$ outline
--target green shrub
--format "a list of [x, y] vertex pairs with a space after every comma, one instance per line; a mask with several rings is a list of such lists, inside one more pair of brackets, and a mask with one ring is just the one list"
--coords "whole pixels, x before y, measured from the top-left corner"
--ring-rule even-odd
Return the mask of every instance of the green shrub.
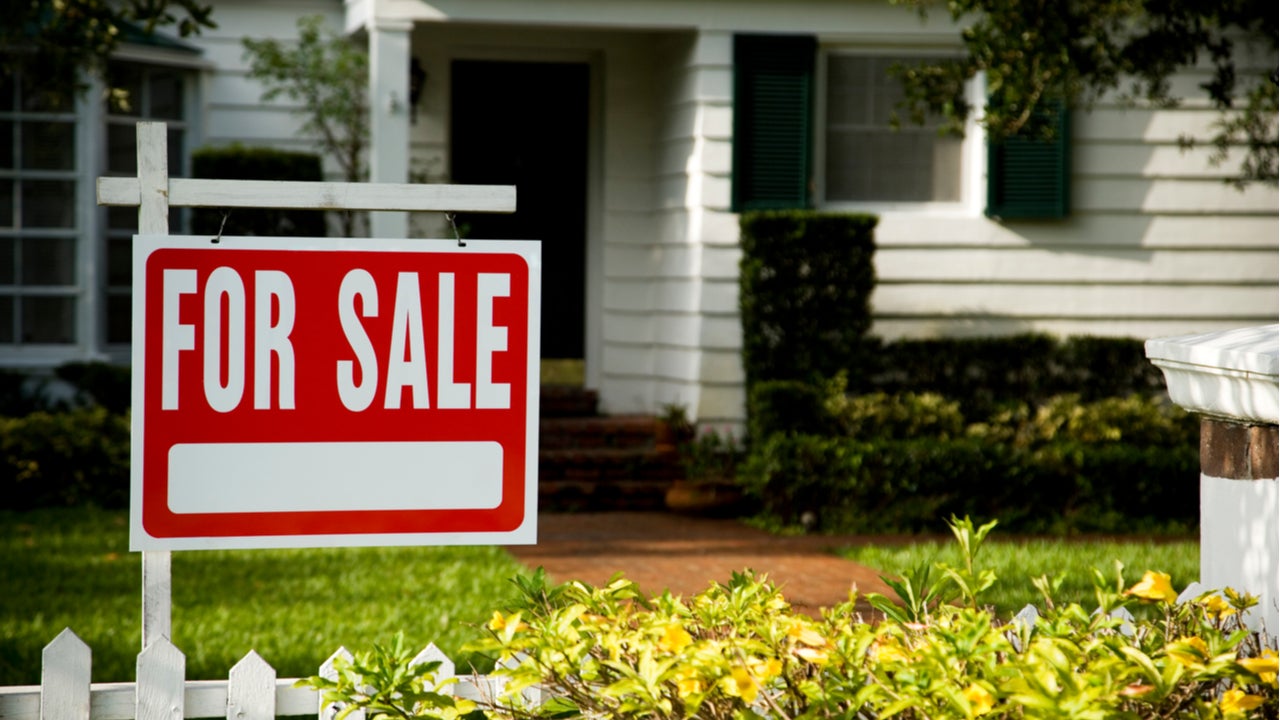
[[825, 436], [776, 434], [753, 446], [738, 471], [738, 482], [769, 518], [785, 525], [804, 525], [821, 531], [862, 533], [932, 531], [935, 517], [950, 514], [1002, 514], [1008, 527], [1023, 532], [1126, 532], [1194, 527], [1198, 517], [1198, 447], [1148, 447], [1117, 443], [1087, 443], [1056, 441], [1032, 448], [971, 438], [859, 439]]
[[869, 298], [874, 285], [873, 231], [878, 219], [868, 215], [839, 215], [802, 211], [745, 212], [741, 217], [740, 313], [743, 331], [743, 357], [748, 388], [765, 380], [808, 380], [832, 376], [862, 356], [862, 344], [871, 324]]
[[862, 440], [923, 437], [953, 438], [965, 433], [965, 421], [958, 402], [933, 393], [905, 393], [893, 396], [877, 393], [868, 395], [852, 396], [839, 392], [828, 395], [826, 408], [845, 436]]
[[0, 483], [7, 508], [17, 510], [45, 507], [93, 504], [106, 508], [127, 507], [129, 492], [130, 421], [127, 415], [114, 414], [101, 407], [88, 407], [53, 413], [39, 411], [17, 418], [0, 417]]
[[[1259, 634], [1244, 628], [1239, 617], [1258, 600], [1232, 592], [1210, 592], [1178, 604], [1167, 575], [1149, 570], [1133, 585], [1118, 568], [1115, 578], [1094, 576], [1097, 610], [1054, 601], [1054, 582], [1042, 576], [1035, 584], [1045, 598], [1039, 619], [1004, 622], [983, 607], [983, 594], [998, 578], [979, 562], [981, 545], [994, 522], [977, 529], [968, 519], [951, 522], [962, 551], [962, 563], [886, 580], [898, 597], [866, 596], [882, 620], [867, 622], [855, 597], [815, 618], [793, 610], [780, 590], [766, 579], [743, 573], [690, 598], [647, 596], [623, 577], [597, 588], [578, 582], [549, 587], [543, 575], [517, 582], [525, 597], [516, 607], [493, 615], [488, 638], [472, 646], [495, 657], [503, 690], [479, 703], [490, 718], [861, 718], [942, 719], [1003, 718], [1192, 718], [1273, 717], [1276, 704], [1276, 657]], [[395, 697], [389, 689], [410, 674], [407, 661], [366, 671], [340, 700]], [[388, 716], [410, 717], [414, 708], [452, 717], [448, 701], [431, 699], [415, 708], [407, 695]], [[1128, 632], [1118, 611], [1132, 609], [1136, 615]]]
[[862, 394], [880, 392], [891, 395], [906, 392], [935, 393], [959, 402], [967, 415], [978, 418], [995, 412], [1007, 403], [1040, 403], [1055, 395], [1078, 394], [1086, 401], [1137, 394], [1145, 396], [1165, 396], [1163, 374], [1146, 359], [1142, 340], [1081, 336], [1058, 339], [1042, 334], [1022, 334], [1003, 337], [907, 339], [890, 342], [869, 338], [867, 347], [875, 349], [851, 360], [847, 366], [851, 392]]
[[124, 413], [131, 407], [131, 368], [102, 362], [71, 362], [56, 368], [55, 375], [75, 387], [82, 403], [100, 405], [110, 412], [119, 414]]
[[[239, 145], [197, 149], [192, 156], [193, 177], [220, 179], [294, 181], [319, 181], [324, 180], [321, 157], [315, 154], [283, 151], [270, 148], [252, 148]], [[222, 234], [232, 236], [275, 236], [322, 237], [327, 234], [324, 213], [312, 210], [253, 209], [237, 208], [225, 214], [222, 209], [194, 209], [191, 220], [192, 232], [196, 234]]]
[[1199, 423], [1195, 415], [1158, 398], [1136, 396], [1106, 398], [1086, 403], [1077, 395], [1054, 396], [1038, 406], [1025, 403], [1007, 405], [986, 421], [969, 425], [966, 431], [968, 435], [988, 440], [1030, 446], [1057, 440], [1067, 440], [1089, 443], [1121, 442], [1129, 444], [1174, 447], [1198, 444]]
[[776, 433], [793, 434], [828, 434], [836, 430], [832, 417], [826, 406], [827, 398], [824, 389], [814, 384], [796, 380], [766, 380], [749, 386], [748, 403], [748, 439], [762, 440]]

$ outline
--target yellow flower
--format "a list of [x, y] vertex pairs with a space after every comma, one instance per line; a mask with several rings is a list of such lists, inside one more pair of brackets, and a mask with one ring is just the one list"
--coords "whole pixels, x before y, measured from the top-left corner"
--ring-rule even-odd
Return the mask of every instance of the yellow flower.
[[992, 710], [995, 703], [995, 699], [993, 695], [984, 688], [974, 682], [964, 689], [962, 694], [968, 702], [973, 715], [982, 715]]
[[1245, 658], [1238, 660], [1238, 664], [1242, 666], [1259, 677], [1265, 684], [1277, 685], [1277, 674], [1280, 670], [1277, 654], [1274, 650], [1265, 649], [1260, 657], [1250, 658]]
[[823, 665], [827, 663], [829, 659], [828, 653], [826, 650], [809, 647], [800, 647], [793, 651], [795, 655], [806, 661], [816, 665]]
[[697, 670], [691, 667], [682, 667], [677, 672], [675, 676], [678, 697], [685, 700], [688, 696], [704, 692], [705, 688], [703, 681]]
[[1236, 612], [1236, 609], [1229, 604], [1222, 596], [1215, 594], [1204, 598], [1201, 603], [1209, 614], [1220, 620]]
[[872, 659], [876, 662], [881, 663], [908, 662], [908, 657], [897, 639], [892, 637], [884, 637], [876, 639], [871, 648]]
[[1172, 588], [1170, 576], [1165, 573], [1154, 571], [1147, 571], [1139, 582], [1131, 588], [1125, 591], [1125, 595], [1131, 595], [1143, 599], [1160, 601], [1171, 603], [1176, 600], [1177, 594]]
[[759, 685], [744, 666], [735, 667], [730, 675], [722, 679], [725, 693], [731, 696], [740, 698], [749, 705], [755, 701], [759, 690]]
[[1184, 666], [1201, 665], [1209, 658], [1209, 649], [1201, 638], [1194, 636], [1180, 638], [1175, 642], [1166, 646], [1166, 651], [1170, 657]]
[[1262, 704], [1263, 697], [1246, 693], [1236, 687], [1225, 691], [1220, 702], [1220, 706], [1224, 715], [1240, 714], [1246, 711], [1256, 708]]
[[658, 648], [665, 652], [674, 653], [679, 652], [692, 643], [692, 636], [678, 623], [671, 623], [665, 627], [662, 638], [658, 641]]
[[767, 681], [780, 675], [782, 671], [782, 662], [774, 657], [766, 661], [752, 661], [751, 666], [752, 674], [764, 681]]
[[827, 644], [827, 640], [822, 634], [815, 630], [804, 625], [797, 624], [788, 631], [788, 636], [800, 643], [812, 647], [825, 647]]
[[492, 616], [488, 624], [489, 629], [496, 632], [504, 630], [512, 623], [516, 623], [514, 630], [518, 631], [526, 629], [527, 625], [520, 621], [520, 613], [516, 613], [510, 616], [505, 616], [499, 611], [494, 611]]

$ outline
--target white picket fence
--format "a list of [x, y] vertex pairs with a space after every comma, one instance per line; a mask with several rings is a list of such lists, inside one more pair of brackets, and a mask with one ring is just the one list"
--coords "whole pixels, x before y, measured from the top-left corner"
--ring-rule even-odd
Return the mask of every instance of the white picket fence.
[[[91, 683], [91, 648], [68, 628], [44, 648], [42, 658], [42, 685], [35, 686], [0, 687], [0, 720], [180, 720], [184, 718], [226, 718], [230, 720], [270, 720], [278, 716], [315, 714], [318, 720], [331, 720], [339, 708], [325, 705], [314, 689], [294, 687], [295, 679], [277, 679], [275, 670], [252, 650], [231, 669], [227, 680], [189, 681], [185, 679], [185, 655], [164, 637], [154, 642], [137, 656], [137, 682]], [[460, 677], [448, 690], [456, 696], [477, 699], [494, 698], [501, 688], [501, 680], [487, 676]], [[436, 661], [442, 664], [434, 675], [437, 681], [455, 676], [455, 664], [432, 643], [414, 658], [414, 663]], [[333, 663], [337, 657], [352, 657], [346, 649], [340, 648], [318, 668], [318, 675], [335, 678]], [[352, 720], [364, 720], [362, 715], [352, 714]]]

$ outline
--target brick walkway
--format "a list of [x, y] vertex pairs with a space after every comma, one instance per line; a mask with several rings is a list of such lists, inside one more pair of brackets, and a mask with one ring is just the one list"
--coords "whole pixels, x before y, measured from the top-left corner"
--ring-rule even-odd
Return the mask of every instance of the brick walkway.
[[864, 537], [777, 537], [732, 520], [691, 517], [661, 513], [615, 512], [611, 513], [545, 514], [539, 517], [539, 544], [509, 548], [514, 555], [529, 567], [543, 567], [555, 582], [578, 580], [601, 586], [619, 571], [651, 595], [669, 589], [674, 595], [691, 596], [704, 590], [713, 582], [727, 582], [733, 572], [748, 569], [765, 574], [779, 586], [793, 607], [812, 615], [847, 599], [851, 586], [856, 586], [860, 595], [871, 591], [892, 596], [874, 570], [834, 556], [831, 549], [869, 541]]

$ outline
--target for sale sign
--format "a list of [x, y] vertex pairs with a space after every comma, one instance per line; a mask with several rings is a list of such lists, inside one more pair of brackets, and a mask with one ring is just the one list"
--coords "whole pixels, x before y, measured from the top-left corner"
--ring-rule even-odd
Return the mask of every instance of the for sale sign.
[[140, 236], [134, 240], [132, 474], [131, 547], [136, 550], [373, 545], [513, 544], [536, 541], [537, 425], [540, 247], [537, 242], [414, 240], [266, 238]]

